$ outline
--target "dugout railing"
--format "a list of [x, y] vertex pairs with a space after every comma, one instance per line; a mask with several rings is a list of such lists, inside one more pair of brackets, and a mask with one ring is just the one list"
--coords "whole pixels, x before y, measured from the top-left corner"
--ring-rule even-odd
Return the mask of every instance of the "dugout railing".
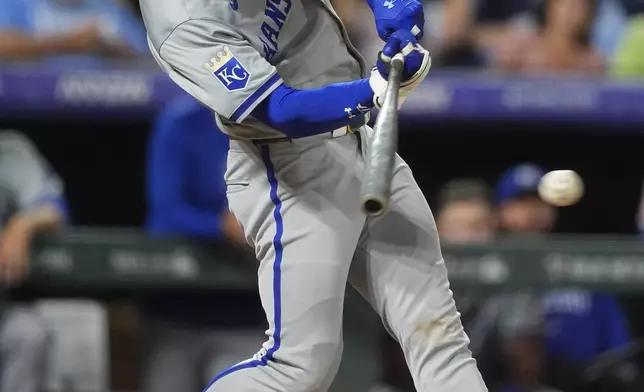
[[[251, 251], [243, 247], [222, 243], [209, 243], [172, 239], [153, 239], [136, 229], [97, 229], [82, 228], [65, 231], [59, 235], [42, 237], [35, 241], [31, 262], [32, 278], [42, 290], [58, 290], [136, 292], [143, 290], [184, 290], [199, 291], [255, 288], [255, 261]], [[537, 288], [572, 285], [588, 289], [624, 292], [644, 292], [644, 242], [635, 237], [580, 236], [576, 237], [554, 236], [535, 239], [502, 239], [489, 244], [473, 245], [441, 245], [453, 286], [473, 285], [496, 290], [532, 287]]]
[[[32, 297], [90, 297], [99, 299], [122, 298], [131, 299], [141, 295], [152, 295], [156, 292], [186, 291], [223, 296], [231, 290], [256, 290], [256, 262], [252, 253], [244, 247], [227, 244], [215, 244], [174, 239], [153, 240], [137, 229], [108, 229], [80, 228], [69, 230], [55, 236], [40, 237], [35, 241], [32, 256], [30, 281], [17, 292]], [[635, 237], [556, 237], [535, 239], [503, 239], [490, 244], [459, 246], [442, 245], [452, 285], [457, 289], [470, 287], [489, 292], [520, 289], [538, 290], [561, 286], [569, 286], [623, 293], [636, 293], [644, 291], [644, 244]], [[352, 290], [348, 290], [345, 317], [345, 350], [343, 362], [332, 392], [369, 392], [368, 386], [376, 380], [381, 369], [378, 344], [383, 332], [380, 321], [363, 300]]]

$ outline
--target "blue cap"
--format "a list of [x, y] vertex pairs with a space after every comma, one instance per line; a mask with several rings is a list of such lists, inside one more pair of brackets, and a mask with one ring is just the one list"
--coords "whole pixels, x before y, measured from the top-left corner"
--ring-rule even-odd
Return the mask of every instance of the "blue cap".
[[495, 198], [497, 203], [501, 204], [509, 200], [524, 195], [538, 193], [538, 185], [541, 178], [546, 172], [540, 166], [528, 163], [523, 163], [509, 168], [501, 176], [497, 184]]

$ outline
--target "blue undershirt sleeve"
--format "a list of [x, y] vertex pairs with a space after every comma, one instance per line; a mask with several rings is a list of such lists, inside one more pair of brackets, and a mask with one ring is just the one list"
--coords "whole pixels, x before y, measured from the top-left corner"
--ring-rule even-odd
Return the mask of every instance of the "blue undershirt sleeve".
[[252, 114], [255, 118], [295, 139], [328, 132], [353, 124], [358, 116], [362, 116], [373, 107], [373, 92], [367, 79], [332, 84], [319, 88], [305, 90], [295, 89], [282, 84], [277, 88], [253, 110]]

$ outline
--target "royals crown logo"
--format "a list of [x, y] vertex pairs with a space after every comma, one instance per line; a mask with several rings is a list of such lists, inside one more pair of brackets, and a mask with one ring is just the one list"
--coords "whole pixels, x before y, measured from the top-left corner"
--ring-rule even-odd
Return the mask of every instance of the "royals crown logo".
[[222, 50], [212, 57], [208, 63], [204, 63], [204, 67], [214, 76], [218, 79], [225, 88], [230, 92], [244, 89], [248, 84], [251, 75], [245, 68], [239, 60], [234, 56], [229, 47], [225, 46]]
[[204, 66], [210, 71], [214, 73], [223, 66], [229, 61], [234, 58], [233, 54], [227, 46], [222, 49], [224, 50], [219, 52], [211, 58], [209, 63], [205, 63]]

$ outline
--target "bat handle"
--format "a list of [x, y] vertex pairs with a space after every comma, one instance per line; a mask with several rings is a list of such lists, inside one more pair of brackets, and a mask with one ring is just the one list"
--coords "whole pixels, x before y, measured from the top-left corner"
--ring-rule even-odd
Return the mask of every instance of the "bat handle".
[[387, 86], [384, 95], [384, 100], [375, 124], [373, 136], [369, 143], [368, 153], [365, 160], [365, 169], [362, 186], [362, 208], [368, 216], [376, 217], [384, 214], [388, 208], [394, 166], [398, 132], [398, 95], [405, 61], [403, 54], [397, 53], [390, 62], [390, 69]]

